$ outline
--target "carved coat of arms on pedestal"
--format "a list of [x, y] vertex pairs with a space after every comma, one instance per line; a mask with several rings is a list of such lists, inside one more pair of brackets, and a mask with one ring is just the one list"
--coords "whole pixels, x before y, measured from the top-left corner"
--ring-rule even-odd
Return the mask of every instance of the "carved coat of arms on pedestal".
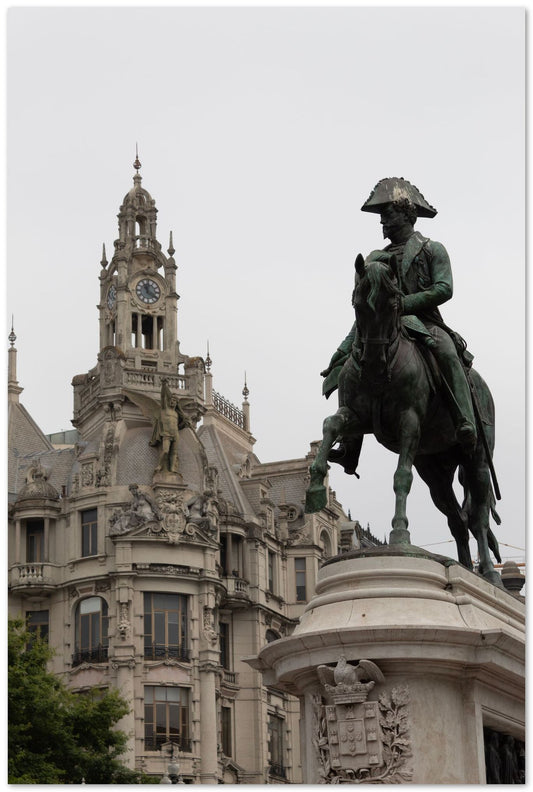
[[371, 661], [363, 659], [355, 666], [348, 663], [342, 655], [334, 667], [323, 665], [317, 667], [317, 673], [324, 689], [325, 697], [317, 693], [312, 697], [314, 712], [314, 726], [313, 743], [316, 753], [322, 783], [404, 783], [410, 781], [412, 773], [405, 765], [407, 757], [411, 755], [408, 735], [407, 704], [409, 699], [406, 687], [394, 688], [391, 694], [382, 693], [376, 701], [369, 701], [368, 697], [376, 683], [385, 683], [385, 678], [377, 665]]

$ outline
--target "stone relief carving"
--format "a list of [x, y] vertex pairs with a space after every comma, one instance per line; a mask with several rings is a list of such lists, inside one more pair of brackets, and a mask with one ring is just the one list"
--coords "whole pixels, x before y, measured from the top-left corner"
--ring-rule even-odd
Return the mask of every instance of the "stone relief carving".
[[169, 543], [174, 544], [179, 543], [182, 535], [186, 528], [187, 516], [187, 508], [184, 502], [184, 497], [182, 493], [178, 493], [173, 490], [161, 490], [158, 494], [158, 505], [162, 520], [161, 528], [166, 532]]
[[310, 538], [310, 533], [308, 527], [304, 524], [303, 526], [297, 527], [289, 527], [289, 534], [287, 540], [287, 545], [294, 545], [309, 542]]
[[94, 485], [94, 463], [92, 462], [82, 463], [81, 470], [81, 484], [85, 487], [89, 487]]
[[117, 625], [117, 630], [122, 640], [125, 640], [127, 636], [130, 629], [129, 614], [129, 610], [128, 603], [120, 603], [120, 610], [119, 619]]
[[312, 743], [314, 748], [321, 783], [405, 783], [412, 780], [412, 770], [406, 766], [411, 753], [410, 747], [408, 711], [409, 691], [406, 685], [395, 686], [391, 692], [383, 691], [376, 700], [367, 700], [376, 683], [383, 684], [385, 679], [379, 667], [370, 660], [362, 659], [354, 667], [342, 655], [334, 668], [326, 665], [317, 666], [317, 674], [322, 684], [325, 695], [317, 692], [311, 696], [313, 715]]
[[114, 406], [107, 404], [103, 406], [110, 417], [110, 422], [107, 430], [105, 436], [103, 451], [101, 458], [101, 464], [96, 473], [96, 487], [111, 486], [111, 465], [115, 442], [115, 438], [116, 424], [114, 420], [115, 414]]
[[218, 526], [218, 522], [219, 514], [213, 490], [206, 490], [205, 492], [196, 494], [187, 501], [188, 517], [188, 523], [196, 525], [205, 530], [210, 534], [216, 534]]
[[206, 639], [212, 644], [216, 644], [219, 635], [215, 629], [214, 609], [204, 605], [203, 612], [203, 632]]
[[159, 508], [157, 504], [149, 494], [142, 492], [136, 484], [130, 484], [129, 489], [133, 498], [132, 503], [115, 511], [110, 519], [110, 525], [109, 536], [122, 535], [128, 533], [132, 530], [144, 526], [150, 525], [156, 533], [161, 530], [161, 516]]
[[120, 658], [114, 658], [111, 662], [111, 666], [113, 670], [117, 670], [122, 667], [133, 669], [135, 668], [136, 664], [135, 658], [132, 656], [128, 657]]

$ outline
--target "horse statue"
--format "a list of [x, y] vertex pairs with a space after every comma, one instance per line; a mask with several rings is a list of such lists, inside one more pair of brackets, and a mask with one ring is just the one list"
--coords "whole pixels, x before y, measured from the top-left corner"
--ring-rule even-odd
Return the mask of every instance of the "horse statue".
[[[479, 553], [479, 574], [501, 588], [501, 578], [494, 568], [489, 549], [501, 563], [497, 541], [489, 525], [489, 515], [499, 524], [500, 520], [494, 509], [495, 500], [491, 477], [498, 497], [499, 493], [492, 463], [494, 444], [494, 404], [488, 386], [473, 368], [467, 370], [477, 424], [477, 442], [470, 454], [457, 441], [443, 382], [428, 350], [408, 335], [401, 314], [401, 292], [398, 286], [397, 262], [394, 255], [381, 252], [381, 256], [357, 257], [354, 298], [361, 355], [355, 394], [350, 396], [349, 403], [324, 421], [322, 442], [310, 469], [310, 483], [306, 495], [306, 512], [316, 512], [327, 504], [327, 493], [324, 484], [329, 461], [338, 461], [337, 443], [360, 444], [364, 434], [374, 434], [379, 443], [399, 455], [394, 477], [395, 510], [389, 544], [410, 544], [406, 504], [413, 480], [413, 466], [428, 486], [433, 503], [446, 517], [449, 528], [456, 543], [459, 563], [473, 570], [469, 544], [469, 530], [476, 539]], [[461, 506], [454, 493], [453, 482], [456, 471], [464, 492], [464, 500]], [[355, 473], [353, 466], [345, 465], [346, 472]]]

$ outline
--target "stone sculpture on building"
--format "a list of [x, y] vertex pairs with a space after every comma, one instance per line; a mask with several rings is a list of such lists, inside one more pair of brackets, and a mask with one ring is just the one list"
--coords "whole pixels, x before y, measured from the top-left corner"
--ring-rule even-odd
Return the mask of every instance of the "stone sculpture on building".
[[143, 414], [153, 422], [153, 431], [150, 445], [160, 447], [160, 454], [156, 472], [169, 473], [179, 473], [178, 456], [178, 448], [179, 430], [185, 427], [190, 427], [190, 423], [179, 406], [178, 397], [171, 393], [167, 378], [161, 378], [161, 394], [159, 403], [148, 395], [127, 389], [123, 389], [129, 399], [142, 409]]
[[370, 660], [362, 659], [354, 666], [341, 654], [335, 667], [320, 664], [317, 668], [317, 674], [323, 686], [323, 692], [313, 694], [313, 728], [312, 741], [318, 765], [318, 773], [321, 783], [404, 783], [411, 780], [412, 772], [407, 762], [411, 754], [410, 748], [408, 711], [409, 695], [407, 685], [394, 687], [390, 693], [383, 691], [376, 700], [367, 700], [376, 683], [383, 685], [385, 679], [379, 667]]

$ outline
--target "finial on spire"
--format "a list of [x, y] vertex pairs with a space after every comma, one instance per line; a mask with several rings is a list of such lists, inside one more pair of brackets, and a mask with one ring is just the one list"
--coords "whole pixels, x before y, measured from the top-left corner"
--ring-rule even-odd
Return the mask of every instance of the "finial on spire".
[[206, 370], [209, 374], [212, 363], [212, 361], [209, 354], [209, 341], [207, 341], [207, 354], [206, 356], [205, 363]]
[[138, 146], [136, 142], [136, 158], [134, 164], [133, 162], [133, 166], [137, 171], [141, 168], [141, 164], [140, 161], [138, 157]]
[[14, 319], [12, 314], [12, 324], [11, 331], [8, 338], [10, 342], [11, 347], [15, 347], [14, 346], [16, 340], [16, 336], [14, 332]]
[[107, 266], [108, 262], [106, 257], [106, 253], [105, 244], [104, 242], [102, 248], [102, 254], [101, 265], [104, 269]]
[[245, 401], [247, 401], [247, 398], [249, 394], [249, 390], [247, 386], [246, 376], [246, 372], [245, 371], [244, 382], [244, 387], [242, 393], [243, 396]]
[[173, 237], [172, 230], [170, 231], [169, 242], [169, 247], [167, 253], [168, 251], [169, 256], [173, 256], [173, 255], [175, 251], [173, 244]]

